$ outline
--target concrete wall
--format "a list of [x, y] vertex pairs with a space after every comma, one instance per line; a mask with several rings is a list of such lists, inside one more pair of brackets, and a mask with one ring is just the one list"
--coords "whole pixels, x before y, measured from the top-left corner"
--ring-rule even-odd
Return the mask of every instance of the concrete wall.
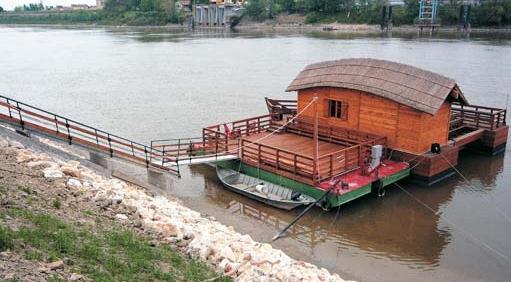
[[193, 10], [193, 17], [195, 24], [199, 25], [208, 26], [218, 26], [230, 24], [229, 23], [230, 16], [234, 13], [233, 9], [238, 6], [231, 4], [218, 5], [214, 4], [206, 4], [204, 5], [195, 5], [192, 10]]

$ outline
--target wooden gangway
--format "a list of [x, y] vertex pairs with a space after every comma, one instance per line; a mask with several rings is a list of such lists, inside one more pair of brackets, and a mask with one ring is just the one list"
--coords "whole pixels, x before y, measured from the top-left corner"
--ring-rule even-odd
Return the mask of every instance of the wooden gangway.
[[71, 145], [79, 145], [87, 149], [109, 155], [111, 157], [119, 158], [131, 162], [144, 165], [148, 168], [156, 168], [179, 175], [179, 170], [170, 164], [175, 163], [176, 159], [165, 155], [160, 150], [151, 147], [87, 125], [73, 120], [30, 105], [5, 96], [0, 96], [0, 122], [12, 125], [23, 131], [31, 131], [56, 139], [66, 142]]

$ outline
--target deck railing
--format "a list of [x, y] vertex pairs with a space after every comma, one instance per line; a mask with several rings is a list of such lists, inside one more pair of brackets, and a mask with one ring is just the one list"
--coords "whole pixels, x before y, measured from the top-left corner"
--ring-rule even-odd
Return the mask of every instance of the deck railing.
[[118, 157], [127, 160], [163, 169], [173, 172], [178, 172], [172, 168], [167, 168], [162, 165], [165, 161], [162, 151], [153, 148], [84, 124], [73, 120], [41, 109], [10, 98], [4, 96], [0, 96], [0, 120], [11, 124], [17, 126], [23, 130], [28, 129], [55, 138], [66, 141], [70, 144], [78, 144], [84, 147], [105, 153], [113, 157]]
[[[273, 116], [275, 115], [268, 114], [235, 121], [227, 123], [219, 124], [203, 128], [203, 146], [210, 148], [218, 148], [222, 151], [228, 151], [235, 154], [238, 152], [232, 150], [233, 146], [238, 146], [238, 139], [242, 137], [264, 132], [272, 126]], [[215, 152], [219, 152], [217, 149]]]
[[228, 155], [238, 155], [239, 138], [266, 131], [271, 125], [272, 119], [272, 115], [262, 115], [254, 117], [227, 123], [219, 124], [206, 127], [202, 129], [202, 137], [159, 140], [155, 140], [151, 141], [151, 148], [162, 151], [165, 157], [177, 160], [196, 159], [206, 157]]
[[360, 168], [365, 166], [366, 157], [369, 156], [371, 148], [371, 142], [360, 144], [319, 156], [317, 162], [317, 171], [314, 173], [314, 159], [310, 156], [258, 143], [253, 143], [249, 140], [241, 139], [241, 160], [249, 164], [264, 169], [275, 172], [279, 171], [287, 173], [292, 178], [306, 180], [311, 184], [315, 184], [341, 174], [345, 172]]
[[[275, 120], [276, 114], [270, 114], [207, 127], [203, 129], [203, 148], [210, 148], [210, 152], [232, 154], [238, 154], [244, 162], [270, 171], [287, 173], [290, 177], [314, 184], [345, 172], [362, 167], [372, 146], [378, 144], [386, 145], [386, 138], [373, 134], [339, 127], [318, 125], [318, 139], [323, 141], [340, 145], [344, 148], [337, 151], [322, 155], [316, 160], [309, 156], [276, 147], [268, 146], [252, 140], [242, 138], [250, 135], [276, 129], [276, 126], [283, 126], [282, 122]], [[291, 133], [312, 138], [313, 134], [314, 124], [311, 120], [300, 118], [291, 120], [282, 130]], [[166, 154], [172, 151], [166, 147], [159, 147]], [[183, 149], [177, 151], [184, 153]]]
[[[385, 138], [378, 135], [357, 130], [334, 126], [322, 125], [318, 125], [318, 139], [346, 146], [350, 146], [371, 141], [378, 142], [374, 144], [385, 144], [383, 143], [377, 143], [385, 140]], [[301, 117], [303, 118], [294, 119], [291, 123], [286, 126], [286, 131], [292, 133], [308, 137], [312, 137], [314, 130], [314, 122], [310, 119]]]
[[311, 157], [296, 153], [290, 151], [269, 146], [258, 143], [253, 143], [245, 139], [241, 139], [241, 158], [243, 161], [258, 167], [262, 166], [264, 168], [274, 168], [274, 169], [288, 172], [298, 176], [309, 178], [313, 177], [313, 160]]
[[[346, 146], [342, 149], [319, 156], [316, 162], [317, 171], [314, 173], [314, 164], [315, 160], [310, 156], [246, 140], [242, 138], [240, 143], [241, 149], [241, 160], [255, 166], [275, 172], [279, 171], [288, 173], [291, 176], [307, 179], [309, 183], [315, 184], [343, 173], [351, 170], [363, 167], [370, 153], [372, 146], [377, 144], [386, 145], [386, 138], [372, 134], [336, 127], [326, 127], [322, 126], [318, 134], [318, 139]], [[286, 131], [305, 136], [312, 137], [312, 132], [309, 131], [309, 124], [301, 122], [299, 129], [290, 125], [286, 129]]]
[[464, 126], [471, 127], [479, 129], [479, 128], [493, 130], [506, 125], [506, 109], [501, 109], [481, 106], [473, 105], [465, 105], [457, 103], [452, 103], [451, 107], [451, 111], [450, 132], [454, 131]]

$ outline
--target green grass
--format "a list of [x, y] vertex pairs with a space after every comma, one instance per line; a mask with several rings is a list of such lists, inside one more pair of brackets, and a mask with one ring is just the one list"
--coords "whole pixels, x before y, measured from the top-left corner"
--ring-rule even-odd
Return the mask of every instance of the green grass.
[[[48, 215], [42, 214], [34, 214], [28, 211], [8, 210], [10, 216], [21, 218], [29, 227], [23, 227], [16, 231], [0, 226], [0, 251], [11, 250], [21, 253], [26, 259], [51, 262], [63, 258], [72, 270], [82, 274], [96, 281], [153, 281], [157, 280], [172, 281], [200, 281], [217, 276], [208, 266], [198, 261], [185, 258], [167, 245], [152, 247], [146, 239], [129, 230], [115, 228], [94, 233], [88, 229], [75, 226]], [[228, 278], [221, 277], [216, 281], [229, 281]]]
[[54, 199], [52, 203], [52, 206], [56, 209], [60, 209], [62, 204], [61, 203], [59, 199]]

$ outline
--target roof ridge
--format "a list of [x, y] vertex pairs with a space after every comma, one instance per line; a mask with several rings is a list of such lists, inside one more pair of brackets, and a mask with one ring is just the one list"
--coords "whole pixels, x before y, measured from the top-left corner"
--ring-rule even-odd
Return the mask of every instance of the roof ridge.
[[[418, 89], [414, 87], [409, 86], [405, 84], [400, 83], [393, 81], [386, 81], [387, 82], [388, 82], [402, 86], [425, 94], [432, 97], [439, 99], [441, 99], [428, 92]], [[375, 76], [362, 75], [358, 74], [347, 73], [343, 73], [342, 75], [353, 76], [366, 77], [374, 79], [379, 80], [385, 81], [385, 80]], [[312, 76], [308, 76], [308, 78], [313, 77], [317, 77], [322, 76], [324, 75], [314, 75]], [[450, 88], [448, 87], [440, 84], [436, 84], [438, 85], [445, 88]], [[301, 80], [301, 78], [297, 78], [294, 80]]]
[[[310, 70], [322, 69], [331, 67], [336, 66], [361, 66], [374, 68], [378, 69], [382, 69], [415, 77], [437, 84], [443, 86], [445, 86], [435, 81], [421, 76], [410, 74], [410, 73], [392, 69], [385, 68], [380, 66], [368, 65], [354, 64], [341, 64], [331, 65], [327, 66], [327, 65], [318, 66], [313, 68], [314, 65], [319, 65], [324, 63], [345, 61], [356, 60], [354, 59], [341, 59], [339, 60], [334, 60], [317, 63], [311, 64], [306, 66], [302, 72]], [[370, 59], [368, 58], [364, 60], [369, 60], [378, 61], [386, 63], [394, 64], [407, 67], [439, 77], [455, 84], [455, 80], [437, 73], [427, 70], [415, 67], [411, 65], [393, 62], [384, 60], [376, 59]]]
[[[287, 87], [286, 91], [291, 91], [316, 87], [335, 87], [353, 89], [373, 94], [430, 114], [435, 114], [448, 96], [457, 85], [453, 79], [444, 76], [433, 72], [415, 67], [411, 65], [378, 59], [361, 58], [343, 59], [326, 61], [307, 65]], [[463, 95], [459, 97], [463, 102], [468, 103]]]

